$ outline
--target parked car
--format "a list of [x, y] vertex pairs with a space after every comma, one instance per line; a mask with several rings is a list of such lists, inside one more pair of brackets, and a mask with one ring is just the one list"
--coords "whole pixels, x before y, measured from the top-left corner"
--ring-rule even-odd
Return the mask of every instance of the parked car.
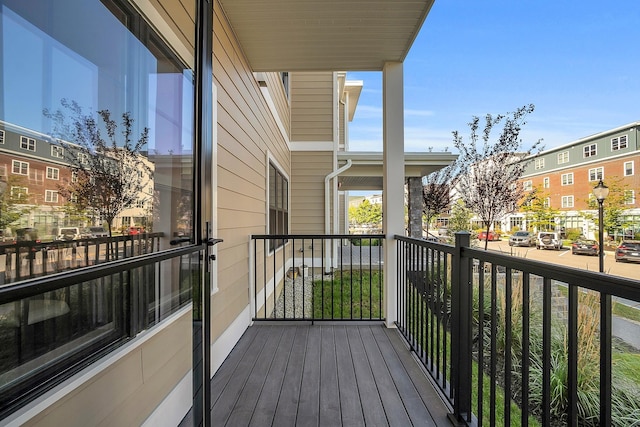
[[145, 233], [145, 231], [144, 227], [134, 226], [129, 226], [131, 227], [126, 227], [123, 232], [123, 235], [136, 235]]
[[108, 231], [103, 227], [93, 226], [89, 227], [87, 227], [83, 229], [82, 233], [82, 237], [87, 238], [95, 238], [108, 237], [109, 235]]
[[52, 234], [55, 241], [70, 241], [80, 239], [81, 237], [80, 231], [78, 227], [57, 227], [52, 230]]
[[597, 241], [589, 239], [579, 239], [571, 243], [571, 253], [575, 255], [575, 254], [598, 255], [599, 251], [599, 246]]
[[563, 246], [562, 241], [558, 233], [552, 232], [539, 232], [537, 236], [536, 245], [536, 249], [551, 249], [560, 250]]
[[[489, 231], [488, 238], [489, 241], [495, 241], [500, 240], [500, 234], [493, 231]], [[478, 235], [478, 239], [482, 241], [486, 240], [487, 232], [485, 231], [481, 231]]]
[[625, 261], [629, 261], [640, 262], [640, 240], [623, 240], [617, 248], [615, 252], [615, 258], [616, 262]]
[[535, 246], [535, 238], [533, 234], [527, 231], [517, 231], [510, 236], [509, 241], [509, 246]]
[[27, 227], [25, 228], [20, 228], [15, 230], [14, 243], [21, 242], [25, 242], [30, 241], [36, 243], [42, 243], [38, 236], [38, 232], [36, 228]]

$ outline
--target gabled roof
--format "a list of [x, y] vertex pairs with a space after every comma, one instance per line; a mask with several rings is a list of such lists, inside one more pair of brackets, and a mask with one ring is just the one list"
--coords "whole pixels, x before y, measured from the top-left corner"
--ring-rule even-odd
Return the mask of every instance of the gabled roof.
[[340, 70], [381, 71], [385, 62], [403, 62], [430, 9], [435, 0], [219, 0], [253, 71], [327, 71]]

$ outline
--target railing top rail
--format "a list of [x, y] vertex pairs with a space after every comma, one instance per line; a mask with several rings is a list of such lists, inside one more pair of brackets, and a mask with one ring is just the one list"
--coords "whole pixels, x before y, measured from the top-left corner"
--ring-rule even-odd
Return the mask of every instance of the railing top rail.
[[422, 239], [410, 237], [400, 235], [396, 235], [393, 237], [397, 240], [413, 244], [424, 247], [435, 248], [443, 252], [449, 253], [453, 253], [455, 249], [455, 246], [448, 244], [437, 242], [430, 241]]
[[251, 235], [251, 240], [266, 239], [341, 239], [364, 238], [366, 239], [371, 238], [386, 238], [386, 234], [287, 234], [283, 235], [270, 234], [266, 235]]
[[69, 286], [73, 284], [95, 279], [124, 271], [199, 251], [204, 249], [204, 245], [191, 245], [138, 256], [91, 266], [85, 267], [26, 280], [13, 284], [6, 285], [0, 288], [0, 305]]

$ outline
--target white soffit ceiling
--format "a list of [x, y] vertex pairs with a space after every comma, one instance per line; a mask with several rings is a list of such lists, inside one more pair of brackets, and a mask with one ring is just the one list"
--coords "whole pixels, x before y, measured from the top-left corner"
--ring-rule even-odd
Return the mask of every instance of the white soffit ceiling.
[[219, 0], [249, 62], [254, 71], [322, 71], [326, 70], [361, 71], [381, 71], [385, 62], [403, 62], [427, 15], [434, 0]]

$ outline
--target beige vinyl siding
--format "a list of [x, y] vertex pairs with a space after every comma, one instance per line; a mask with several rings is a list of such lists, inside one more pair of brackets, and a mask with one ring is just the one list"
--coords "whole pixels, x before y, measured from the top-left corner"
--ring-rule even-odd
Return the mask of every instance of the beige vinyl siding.
[[[170, 27], [174, 33], [189, 52], [195, 52], [195, 19], [196, 13], [195, 6], [195, 2], [187, 0], [172, 1], [164, 0], [150, 0], [150, 2], [164, 20]], [[194, 68], [194, 63], [189, 65]], [[190, 58], [182, 58], [186, 61]], [[132, 0], [134, 4], [137, 0]]]
[[73, 390], [23, 425], [37, 427], [51, 426], [80, 427], [99, 425], [110, 426], [128, 426], [141, 425], [152, 411], [156, 408], [181, 379], [191, 371], [192, 346], [191, 313], [188, 311], [138, 347], [127, 353], [106, 369], [91, 377], [79, 387]]
[[304, 234], [308, 233], [325, 234], [324, 178], [333, 171], [333, 152], [292, 152], [291, 206], [291, 228], [293, 234]]
[[270, 73], [262, 73], [266, 76], [267, 87], [270, 96], [275, 106], [277, 114], [281, 122], [287, 133], [287, 137], [290, 138], [291, 115], [289, 99], [285, 92], [281, 77], [281, 73], [277, 72], [272, 72]]
[[291, 73], [290, 77], [291, 97], [291, 141], [334, 141], [333, 131], [334, 99], [333, 95], [334, 83], [334, 75], [330, 72], [302, 72], [298, 73]]
[[[250, 234], [267, 234], [266, 197], [267, 152], [281, 166], [285, 175], [289, 177], [290, 153], [287, 144], [251, 70], [217, 1], [214, 16], [214, 83], [217, 88], [218, 174], [218, 237], [225, 240], [218, 248], [218, 291], [212, 298], [213, 328], [212, 342], [226, 329], [249, 304], [249, 244]], [[281, 104], [284, 91], [280, 94], [270, 92], [277, 109], [283, 109], [282, 123], [286, 123], [287, 112]], [[279, 73], [265, 73], [269, 87], [279, 85]], [[259, 261], [264, 258], [263, 249], [259, 248], [256, 257]]]

